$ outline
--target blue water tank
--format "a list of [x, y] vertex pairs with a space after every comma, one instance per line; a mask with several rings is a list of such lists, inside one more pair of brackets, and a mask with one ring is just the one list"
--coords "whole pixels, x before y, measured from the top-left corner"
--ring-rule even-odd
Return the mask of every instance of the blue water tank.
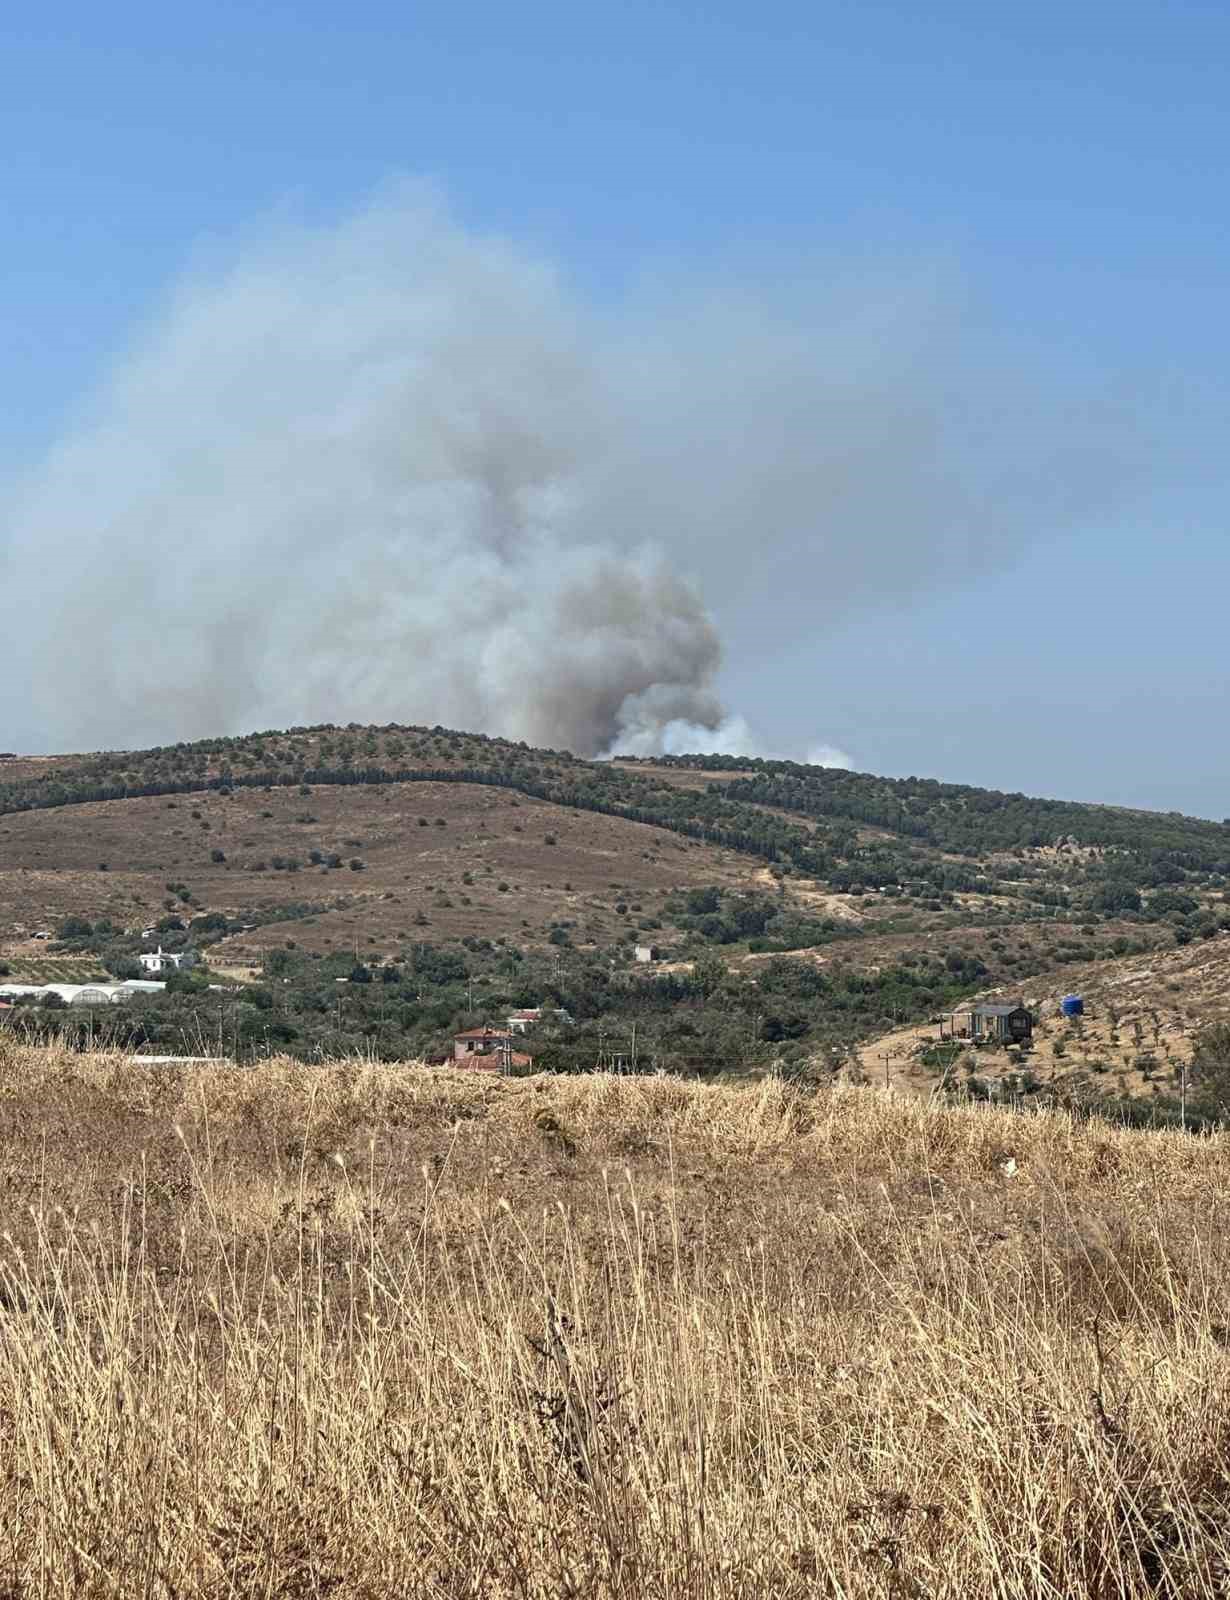
[[1061, 1000], [1061, 1010], [1064, 1015], [1070, 1017], [1081, 1016], [1084, 1012], [1084, 1002], [1082, 997], [1078, 995], [1068, 995]]

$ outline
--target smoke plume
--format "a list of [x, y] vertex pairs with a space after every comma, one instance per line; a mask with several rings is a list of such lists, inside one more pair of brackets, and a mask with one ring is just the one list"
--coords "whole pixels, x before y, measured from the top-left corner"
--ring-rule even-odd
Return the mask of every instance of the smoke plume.
[[[430, 192], [408, 185], [335, 227], [280, 229], [183, 284], [98, 396], [91, 415], [11, 494], [2, 543], [14, 605], [2, 654], [9, 690], [44, 748], [122, 746], [324, 720], [445, 723], [581, 752], [760, 747], [718, 692], [723, 652], [751, 657], [870, 605], [1012, 556], [1041, 519], [1068, 519], [1084, 501], [1090, 476], [1064, 422], [1007, 396], [1030, 389], [979, 359], [929, 290], [895, 282], [849, 284], [812, 270], [766, 277], [760, 286], [683, 283], [613, 313], [585, 306], [533, 252], [461, 228]], [[822, 695], [808, 687], [795, 720], [823, 720]]]

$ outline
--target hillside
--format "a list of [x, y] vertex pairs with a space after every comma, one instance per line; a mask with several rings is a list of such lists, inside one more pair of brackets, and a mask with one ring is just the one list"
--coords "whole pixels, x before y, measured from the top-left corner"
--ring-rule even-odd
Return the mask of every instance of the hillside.
[[[771, 762], [699, 757], [601, 763], [444, 729], [318, 727], [142, 751], [0, 763], [0, 961], [27, 980], [55, 958], [128, 971], [149, 927], [168, 949], [198, 949], [228, 981], [277, 980], [280, 1019], [231, 1016], [234, 1049], [276, 1044], [313, 1053], [359, 1048], [390, 1057], [439, 1047], [450, 1031], [544, 999], [566, 1007], [580, 1026], [552, 1043], [556, 1062], [580, 1066], [631, 1046], [648, 1065], [732, 1071], [826, 1059], [987, 988], [1052, 995], [1069, 969], [1217, 939], [1229, 924], [1230, 828], [1211, 822]], [[227, 1035], [219, 1002], [187, 994], [169, 1011], [145, 1007], [142, 1037], [152, 1042]], [[380, 996], [354, 989], [339, 1008], [336, 979], [376, 977]], [[656, 945], [662, 959], [637, 972], [632, 945]]]
[[[542, 944], [557, 919], [572, 918], [599, 940], [614, 940], [624, 922], [610, 907], [624, 893], [658, 907], [664, 895], [681, 884], [750, 882], [747, 858], [620, 818], [583, 814], [482, 785], [429, 782], [406, 785], [238, 788], [226, 794], [213, 790], [176, 799], [141, 797], [41, 809], [0, 818], [0, 923], [12, 935], [75, 914], [125, 923], [185, 907], [221, 910], [255, 926], [227, 946], [235, 957], [255, 959], [286, 932], [275, 916], [306, 903], [312, 913], [296, 918], [295, 936], [306, 949], [346, 948], [357, 938], [377, 954], [422, 936], [413, 919], [424, 916], [434, 939], [455, 939], [476, 933]], [[185, 885], [190, 901], [167, 882]]]
[[[1009, 991], [1002, 986], [983, 989], [977, 998], [1000, 1001], [1021, 997], [1037, 1017], [1030, 1051], [969, 1047], [952, 1057], [944, 1041], [944, 1029], [935, 1018], [891, 1030], [860, 1045], [855, 1057], [867, 1079], [927, 1098], [946, 1080], [966, 1091], [1016, 1100], [1023, 1093], [1064, 1104], [1082, 1104], [1100, 1097], [1128, 1097], [1174, 1109], [1193, 1078], [1193, 1058], [1203, 1032], [1230, 1024], [1230, 939], [1223, 939], [1095, 963], [1081, 962], [1058, 966]], [[1084, 1014], [1073, 1018], [1062, 1016], [1057, 997], [1067, 991], [1082, 995]]]
[[1212, 1200], [1230, 1183], [1225, 1142], [915, 1104], [870, 1092], [690, 1086], [670, 1078], [492, 1079], [465, 1072], [267, 1062], [247, 1071], [166, 1068], [137, 1074], [124, 1060], [12, 1049], [0, 1039], [0, 1181], [14, 1200], [0, 1247], [0, 1486], [6, 1586], [17, 1595], [328, 1595], [338, 1600], [575, 1596], [575, 1600], [891, 1598], [1215, 1600], [1230, 1556], [1225, 1419], [1230, 1390], [1227, 1236]]

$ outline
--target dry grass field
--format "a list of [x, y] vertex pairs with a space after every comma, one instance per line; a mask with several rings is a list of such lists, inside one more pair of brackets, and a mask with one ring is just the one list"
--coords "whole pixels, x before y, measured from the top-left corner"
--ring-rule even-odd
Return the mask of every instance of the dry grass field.
[[401, 1596], [724, 1600], [728, 1597], [1191, 1597], [1225, 1594], [1230, 1535], [1230, 1243], [1218, 1215], [1230, 1176], [1228, 1143], [925, 1105], [864, 1090], [800, 1092], [775, 1081], [717, 1090], [664, 1078], [499, 1079], [406, 1067], [137, 1068], [121, 1060], [8, 1049], [0, 1059], [0, 1175], [6, 1199], [0, 1259], [0, 1596]]

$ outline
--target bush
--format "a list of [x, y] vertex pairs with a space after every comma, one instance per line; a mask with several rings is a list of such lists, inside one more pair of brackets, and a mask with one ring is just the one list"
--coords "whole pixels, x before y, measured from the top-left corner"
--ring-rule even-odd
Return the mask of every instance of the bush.
[[1140, 892], [1135, 886], [1125, 881], [1114, 881], [1103, 885], [1094, 892], [1089, 901], [1090, 909], [1109, 915], [1140, 911], [1142, 904]]
[[205, 974], [198, 968], [191, 971], [178, 970], [167, 974], [165, 994], [170, 995], [188, 995], [201, 992], [208, 986]]

